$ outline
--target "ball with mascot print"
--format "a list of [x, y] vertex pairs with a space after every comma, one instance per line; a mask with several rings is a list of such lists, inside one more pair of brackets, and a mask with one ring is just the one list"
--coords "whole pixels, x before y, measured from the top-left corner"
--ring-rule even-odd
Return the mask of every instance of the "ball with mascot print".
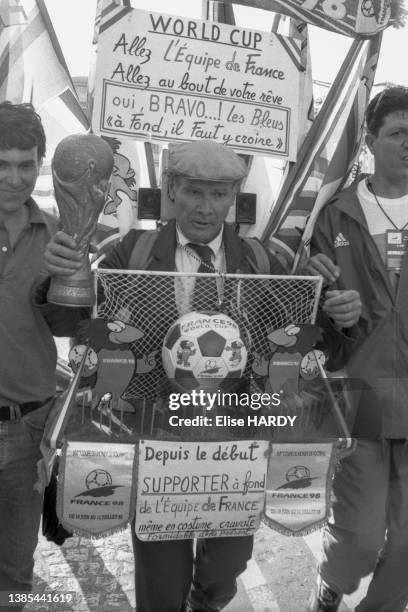
[[193, 311], [182, 316], [173, 323], [169, 329], [164, 340], [162, 350], [162, 363], [168, 377], [173, 386], [179, 391], [188, 393], [194, 390], [216, 391], [221, 390], [231, 390], [237, 386], [243, 375], [246, 366], [248, 355], [245, 338], [238, 325], [231, 317], [219, 312], [203, 312]]

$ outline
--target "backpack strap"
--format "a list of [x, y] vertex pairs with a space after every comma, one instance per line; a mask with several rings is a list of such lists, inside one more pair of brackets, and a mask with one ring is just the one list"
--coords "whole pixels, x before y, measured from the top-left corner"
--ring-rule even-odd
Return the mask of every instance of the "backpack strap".
[[260, 241], [256, 238], [242, 237], [242, 239], [250, 249], [252, 253], [253, 259], [256, 264], [256, 269], [259, 274], [266, 275], [270, 274], [270, 261], [267, 252], [265, 248]]
[[155, 230], [146, 230], [141, 232], [134, 245], [128, 261], [128, 270], [145, 270], [149, 262], [152, 250], [157, 238], [158, 232]]
[[[133, 270], [145, 270], [149, 262], [150, 256], [158, 234], [157, 230], [144, 230], [139, 236], [134, 245], [128, 261], [128, 269]], [[265, 248], [258, 239], [254, 238], [243, 237], [242, 238], [251, 251], [256, 268], [259, 274], [270, 274], [270, 261], [267, 252]]]

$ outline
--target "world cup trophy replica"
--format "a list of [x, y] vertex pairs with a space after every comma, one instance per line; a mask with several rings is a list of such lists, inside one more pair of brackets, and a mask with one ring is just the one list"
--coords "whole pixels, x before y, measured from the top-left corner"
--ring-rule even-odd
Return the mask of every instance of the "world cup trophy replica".
[[52, 162], [52, 171], [55, 195], [60, 215], [62, 230], [76, 240], [78, 250], [83, 257], [83, 265], [78, 271], [69, 276], [53, 277], [47, 297], [49, 302], [70, 306], [93, 306], [95, 297], [89, 260], [89, 247], [92, 236], [95, 231], [99, 215], [104, 205], [109, 188], [109, 181], [114, 162], [112, 150], [101, 137], [90, 134], [76, 134], [64, 138], [57, 146]]

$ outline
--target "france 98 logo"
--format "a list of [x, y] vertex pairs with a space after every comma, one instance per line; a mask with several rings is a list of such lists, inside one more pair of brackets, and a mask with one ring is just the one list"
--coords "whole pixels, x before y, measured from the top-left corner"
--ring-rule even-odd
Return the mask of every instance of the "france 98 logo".
[[75, 496], [75, 498], [82, 497], [105, 497], [113, 495], [116, 488], [124, 486], [122, 485], [117, 485], [113, 484], [113, 480], [111, 474], [107, 471], [101, 468], [97, 468], [88, 473], [85, 479], [85, 483], [86, 489]]

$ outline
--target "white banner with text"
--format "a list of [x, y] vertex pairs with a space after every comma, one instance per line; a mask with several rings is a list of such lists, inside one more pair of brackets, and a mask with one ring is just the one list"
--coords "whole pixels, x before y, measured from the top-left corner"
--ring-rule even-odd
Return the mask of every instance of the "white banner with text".
[[253, 534], [259, 526], [264, 505], [266, 475], [269, 445], [268, 441], [206, 442], [175, 442], [146, 440], [140, 442], [135, 532], [138, 538], [145, 541], [170, 540], [210, 537], [244, 536]]
[[298, 127], [299, 77], [301, 71], [300, 40], [276, 34], [244, 29], [236, 26], [132, 9], [106, 25], [99, 33], [95, 86], [95, 97], [92, 120], [93, 130], [101, 135], [170, 142], [198, 140], [211, 140], [231, 147], [243, 153], [275, 156], [291, 161], [295, 160]]

